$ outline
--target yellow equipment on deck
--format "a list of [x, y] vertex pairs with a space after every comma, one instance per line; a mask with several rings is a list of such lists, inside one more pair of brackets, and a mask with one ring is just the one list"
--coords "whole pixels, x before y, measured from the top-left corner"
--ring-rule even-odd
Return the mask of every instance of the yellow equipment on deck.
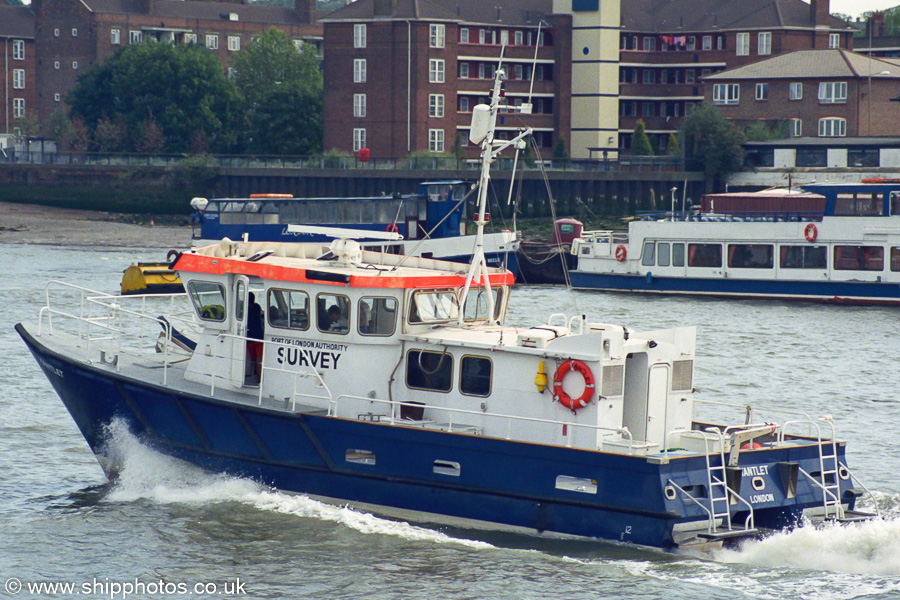
[[141, 262], [130, 265], [124, 272], [121, 287], [121, 295], [180, 293], [184, 291], [182, 282], [177, 273], [169, 268], [169, 263], [161, 262]]

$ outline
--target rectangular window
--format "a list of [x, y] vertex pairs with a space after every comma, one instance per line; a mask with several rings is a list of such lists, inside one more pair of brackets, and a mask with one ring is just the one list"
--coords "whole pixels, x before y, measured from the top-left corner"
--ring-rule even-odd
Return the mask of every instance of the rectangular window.
[[345, 461], [351, 463], [369, 465], [376, 465], [376, 456], [373, 451], [361, 449], [346, 449], [345, 454]]
[[227, 42], [229, 51], [240, 51], [241, 41], [239, 36], [228, 36]]
[[662, 267], [663, 266], [670, 266], [670, 243], [666, 242], [661, 242], [657, 244], [657, 265]]
[[25, 69], [13, 69], [13, 89], [25, 89]]
[[486, 67], [484, 63], [479, 63], [478, 68], [478, 78], [481, 79], [485, 79], [486, 77]]
[[57, 71], [60, 67], [60, 63], [59, 61], [55, 61], [54, 63], [54, 67]]
[[884, 248], [880, 246], [834, 246], [834, 270], [884, 271]]
[[667, 84], [668, 82], [668, 70], [664, 69], [663, 68], [660, 72], [660, 83], [663, 84]]
[[359, 317], [358, 328], [359, 334], [370, 336], [389, 336], [393, 334], [396, 327], [398, 302], [393, 298], [385, 297], [363, 297], [359, 302], [358, 311]]
[[758, 55], [767, 55], [771, 54], [771, 32], [760, 32], [758, 35]]
[[307, 330], [309, 326], [309, 310], [310, 306], [309, 297], [305, 292], [276, 289], [269, 289], [267, 299], [267, 309], [266, 314], [269, 326], [280, 328], [298, 330]]
[[509, 34], [508, 30], [501, 30], [500, 35], [500, 41], [501, 45], [509, 45]]
[[492, 369], [492, 363], [490, 359], [476, 356], [464, 356], [461, 361], [459, 389], [462, 394], [473, 396], [486, 397], [490, 395], [491, 391]]
[[469, 112], [469, 98], [465, 97], [461, 97], [459, 100], [459, 111], [462, 112]]
[[197, 42], [197, 34], [195, 33], [186, 33], [184, 36], [184, 43], [187, 44], [196, 44]]
[[824, 118], [819, 120], [818, 127], [818, 133], [819, 137], [842, 137], [846, 136], [846, 120], [842, 118]]
[[129, 44], [140, 44], [142, 41], [142, 31], [130, 30], [129, 33]]
[[712, 48], [712, 36], [708, 35], [702, 37], [702, 49], [705, 50], [711, 50]]
[[12, 48], [14, 60], [25, 60], [25, 40], [13, 40], [13, 48]]
[[724, 35], [720, 35], [722, 36], [717, 36], [716, 41], [717, 50], [724, 50], [725, 48], [725, 39], [726, 39]]
[[13, 98], [13, 118], [21, 118], [25, 116], [25, 100], [22, 98]]
[[316, 300], [316, 320], [318, 329], [323, 332], [346, 334], [349, 330], [349, 325], [351, 318], [349, 297], [338, 294], [322, 293], [317, 295]]
[[722, 248], [721, 244], [688, 244], [688, 267], [722, 268]]
[[785, 269], [826, 269], [827, 247], [823, 246], [796, 245], [792, 246], [780, 246], [780, 258], [779, 267]]
[[642, 102], [642, 117], [651, 117], [655, 116], [655, 108], [653, 102]]
[[789, 100], [801, 100], [803, 95], [803, 86], [802, 82], [791, 82], [789, 90]]
[[514, 36], [514, 44], [520, 46], [524, 44], [524, 36], [522, 31], [520, 30], [516, 30]]
[[756, 83], [755, 90], [756, 94], [754, 95], [756, 100], [768, 100], [768, 83]]
[[739, 84], [714, 84], [713, 89], [713, 104], [725, 104], [730, 105], [739, 103]]
[[367, 78], [367, 70], [366, 59], [353, 59], [353, 79], [354, 83], [365, 83]]
[[445, 24], [430, 24], [430, 48], [445, 48]]
[[354, 94], [353, 115], [355, 117], [366, 117], [366, 94]]
[[690, 51], [694, 51], [696, 48], [696, 37], [694, 36], [688, 36], [687, 41], [686, 50]]
[[206, 44], [206, 48], [213, 50], [218, 50], [218, 35], [214, 34], [210, 34], [205, 36]]
[[366, 147], [366, 128], [353, 128], [353, 151], [356, 152], [362, 148]]
[[444, 94], [431, 94], [429, 97], [429, 117], [438, 118], [444, 117]]
[[728, 244], [728, 267], [733, 268], [758, 269], [771, 269], [774, 265], [774, 247], [770, 244]]
[[487, 31], [484, 29], [480, 29], [479, 32], [479, 43], [482, 44], [486, 44], [487, 42]]
[[836, 33], [830, 33], [829, 36], [829, 48], [835, 49], [840, 47], [840, 34]]
[[643, 247], [641, 262], [642, 266], [655, 266], [655, 242], [644, 242]]
[[656, 74], [654, 70], [644, 69], [642, 72], [642, 84], [656, 84]]
[[737, 33], [736, 36], [736, 55], [742, 56], [745, 55], [749, 55], [749, 33]]
[[444, 72], [444, 59], [429, 59], [429, 83], [444, 83], [445, 79]]
[[791, 118], [791, 137], [802, 137], [802, 120], [798, 118]]
[[445, 322], [457, 319], [459, 312], [458, 299], [455, 292], [451, 290], [444, 291], [422, 291], [416, 292], [411, 300], [409, 315], [409, 322], [413, 324]]
[[77, 28], [73, 28], [71, 31], [72, 35], [72, 37], [77, 37], [78, 33], [78, 32]]
[[891, 247], [890, 252], [890, 269], [892, 272], [896, 272], [900, 271], [900, 247]]
[[197, 314], [204, 321], [224, 322], [226, 318], [225, 288], [222, 284], [198, 281], [191, 281], [188, 285], [188, 293]]
[[116, 45], [120, 44], [120, 29], [116, 28], [112, 28], [110, 32], [110, 40], [111, 44]]
[[434, 152], [444, 152], [444, 129], [429, 129], [429, 151]]
[[685, 264], [685, 243], [672, 243], [672, 266], [679, 267], [683, 267]]
[[72, 65], [73, 70], [77, 70], [78, 68], [78, 62], [73, 60]]
[[643, 37], [643, 45], [642, 47], [644, 51], [655, 51], [656, 47], [656, 39], [653, 37]]
[[469, 62], [460, 62], [459, 65], [459, 74], [460, 78], [469, 78]]
[[428, 351], [410, 350], [407, 354], [406, 384], [409, 388], [441, 392], [450, 392], [452, 385], [453, 357], [448, 353]]
[[685, 82], [691, 84], [695, 83], [695, 70], [693, 69], [687, 69], [685, 72]]
[[519, 64], [515, 64], [513, 68], [513, 72], [515, 80], [520, 80], [524, 79], [524, 74], [523, 65]]
[[61, 95], [58, 93], [57, 92], [54, 96], [54, 101], [56, 102], [60, 102], [61, 99]]
[[820, 82], [819, 86], [818, 99], [820, 103], [846, 103], [847, 99], [847, 82]]
[[367, 28], [366, 24], [354, 24], [353, 34], [353, 38], [354, 48], [365, 48], [367, 44]]
[[469, 29], [467, 28], [460, 28], [460, 43], [469, 43]]

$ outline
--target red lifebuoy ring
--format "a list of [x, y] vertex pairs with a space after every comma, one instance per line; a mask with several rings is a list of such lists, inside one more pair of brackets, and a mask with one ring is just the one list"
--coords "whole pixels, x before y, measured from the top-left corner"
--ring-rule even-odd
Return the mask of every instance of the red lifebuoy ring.
[[817, 229], [814, 223], [809, 223], [806, 227], [804, 233], [805, 237], [808, 242], [814, 242], [817, 238]]
[[399, 229], [398, 227], [395, 223], [391, 223], [386, 227], [386, 231], [392, 233], [399, 233]]
[[622, 262], [626, 259], [627, 254], [627, 250], [624, 245], [619, 244], [615, 251], [615, 257], [617, 261]]
[[[558, 367], [554, 376], [553, 390], [554, 396], [562, 405], [574, 411], [585, 406], [590, 403], [594, 390], [594, 380], [593, 373], [583, 362], [575, 360], [568, 360]], [[573, 399], [563, 390], [562, 382], [566, 374], [573, 369], [578, 372], [584, 378], [584, 391], [580, 397]]]

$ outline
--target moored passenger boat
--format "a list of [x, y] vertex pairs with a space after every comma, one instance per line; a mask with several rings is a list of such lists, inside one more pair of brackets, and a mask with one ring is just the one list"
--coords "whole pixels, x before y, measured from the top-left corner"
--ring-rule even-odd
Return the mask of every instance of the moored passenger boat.
[[813, 212], [794, 209], [787, 210], [667, 213], [648, 215], [629, 224], [628, 231], [589, 231], [573, 243], [572, 253], [578, 257], [577, 266], [570, 272], [573, 288], [676, 294], [691, 294], [738, 298], [778, 298], [866, 304], [900, 304], [900, 183], [814, 184], [802, 187], [823, 197], [823, 210]]
[[[780, 422], [737, 405], [706, 403], [703, 412], [732, 418], [715, 424], [694, 417], [701, 402], [692, 396], [696, 330], [690, 327], [642, 332], [581, 317], [554, 316], [530, 329], [503, 325], [514, 277], [509, 271], [486, 266], [479, 226], [472, 265], [365, 251], [353, 240], [336, 240], [329, 245], [224, 241], [180, 255], [172, 265], [185, 283], [188, 315], [138, 311], [154, 301], [136, 297], [133, 310], [124, 299], [60, 284], [51, 285], [36, 324], [16, 326], [106, 471], [114, 473], [117, 465], [106, 444], [109, 425], [118, 420], [155, 449], [208, 469], [251, 478], [282, 489], [429, 520], [608, 539], [665, 548], [703, 546], [795, 524], [801, 518], [845, 520], [860, 518], [854, 507], [861, 492], [847, 465], [844, 442], [836, 440], [833, 421], [788, 412]], [[502, 70], [498, 70], [491, 104], [475, 107], [471, 138], [484, 149], [478, 213], [483, 213], [489, 164], [499, 152], [527, 136], [496, 143], [491, 137], [499, 107]]]

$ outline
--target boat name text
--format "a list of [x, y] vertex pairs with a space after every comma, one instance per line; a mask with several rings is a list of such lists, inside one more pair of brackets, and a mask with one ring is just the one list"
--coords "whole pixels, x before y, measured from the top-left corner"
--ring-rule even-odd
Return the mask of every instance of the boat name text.
[[756, 466], [748, 466], [742, 468], [742, 476], [759, 476], [768, 475], [768, 465], [758, 465]]
[[41, 364], [45, 371], [50, 372], [54, 374], [60, 378], [64, 378], [64, 374], [63, 371], [51, 365], [42, 358], [38, 358]]
[[749, 500], [751, 504], [756, 504], [775, 501], [774, 494], [770, 493], [766, 494], [757, 494], [749, 496]]

